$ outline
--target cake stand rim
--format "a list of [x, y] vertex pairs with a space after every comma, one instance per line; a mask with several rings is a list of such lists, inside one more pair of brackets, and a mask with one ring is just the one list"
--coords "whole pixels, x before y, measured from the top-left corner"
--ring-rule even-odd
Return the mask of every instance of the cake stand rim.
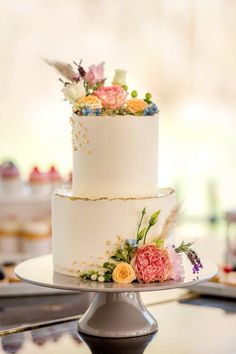
[[[17, 277], [26, 282], [30, 283], [34, 285], [63, 290], [78, 292], [97, 292], [106, 293], [121, 292], [140, 292], [157, 291], [188, 287], [188, 286], [201, 283], [210, 279], [216, 275], [218, 271], [217, 265], [213, 262], [207, 260], [203, 260], [204, 268], [204, 273], [206, 273], [206, 267], [210, 268], [209, 273], [202, 277], [200, 272], [198, 277], [195, 279], [186, 281], [184, 280], [180, 281], [176, 281], [172, 280], [161, 283], [151, 283], [145, 284], [141, 283], [123, 284], [116, 284], [117, 287], [115, 287], [113, 282], [109, 283], [100, 283], [92, 281], [86, 280], [81, 280], [81, 284], [84, 286], [75, 283], [79, 281], [79, 278], [73, 276], [60, 274], [53, 271], [52, 258], [52, 254], [48, 255], [31, 258], [20, 263], [15, 267], [15, 273]], [[27, 265], [33, 265], [31, 264], [40, 262], [48, 262], [48, 266], [51, 267], [50, 271], [62, 280], [65, 279], [73, 284], [69, 285], [65, 283], [59, 284], [53, 280], [49, 282], [36, 280], [24, 274], [25, 272], [23, 268]], [[37, 273], [41, 270], [37, 268]]]

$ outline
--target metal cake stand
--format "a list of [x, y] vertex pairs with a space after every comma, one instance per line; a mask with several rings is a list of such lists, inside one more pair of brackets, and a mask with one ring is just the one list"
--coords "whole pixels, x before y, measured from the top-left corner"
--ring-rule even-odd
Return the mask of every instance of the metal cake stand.
[[41, 286], [65, 290], [94, 292], [95, 296], [90, 306], [86, 312], [78, 322], [78, 330], [82, 333], [100, 337], [121, 338], [142, 336], [156, 332], [158, 328], [156, 320], [145, 307], [142, 301], [139, 292], [156, 291], [185, 287], [206, 281], [213, 277], [218, 271], [217, 266], [211, 262], [203, 260], [204, 267], [197, 277], [192, 274], [191, 264], [187, 262], [184, 264], [185, 276], [181, 281], [168, 281], [161, 283], [151, 283], [147, 284], [137, 283], [128, 284], [106, 283], [101, 283], [70, 276], [59, 274], [53, 271], [52, 255], [48, 255], [27, 260], [21, 263], [16, 267], [15, 272], [18, 277], [23, 280], [30, 283]]

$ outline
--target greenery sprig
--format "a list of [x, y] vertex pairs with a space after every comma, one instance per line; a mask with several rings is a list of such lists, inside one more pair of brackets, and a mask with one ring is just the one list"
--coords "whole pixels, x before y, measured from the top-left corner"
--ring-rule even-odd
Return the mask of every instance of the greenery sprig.
[[146, 213], [146, 209], [145, 207], [142, 211], [139, 223], [138, 222], [137, 236], [136, 234], [137, 243], [139, 243], [142, 239], [144, 245], [146, 242], [147, 235], [151, 227], [155, 225], [158, 220], [161, 210], [160, 209], [151, 215], [148, 226], [141, 229], [142, 223], [143, 223], [143, 219]]
[[133, 245], [128, 242], [127, 241], [124, 245], [124, 246], [118, 248], [113, 256], [111, 256], [111, 259], [113, 259], [117, 261], [121, 261], [125, 262], [130, 263], [130, 262], [132, 258], [133, 254], [137, 247], [136, 245]]
[[193, 242], [186, 243], [185, 241], [182, 241], [180, 245], [176, 248], [175, 249], [176, 253], [183, 253], [187, 254], [190, 251], [193, 244]]
[[141, 226], [143, 221], [143, 219], [146, 213], [146, 208], [143, 208], [142, 213], [141, 211], [141, 215], [138, 225], [137, 233], [136, 237], [137, 241], [138, 242], [143, 239], [144, 236], [146, 231], [146, 228], [144, 228], [140, 231]]

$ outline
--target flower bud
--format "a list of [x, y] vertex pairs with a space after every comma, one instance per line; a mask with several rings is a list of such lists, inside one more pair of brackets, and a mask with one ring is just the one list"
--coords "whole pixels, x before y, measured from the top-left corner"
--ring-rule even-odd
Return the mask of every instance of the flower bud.
[[113, 79], [112, 84], [116, 85], [120, 85], [121, 86], [125, 89], [123, 86], [126, 86], [126, 71], [125, 71], [121, 69], [116, 69], [115, 72]]
[[99, 281], [97, 282], [104, 282], [105, 278], [104, 280], [104, 276], [99, 276], [97, 280]]
[[96, 274], [92, 274], [91, 276], [91, 280], [96, 281], [97, 279], [97, 275]]

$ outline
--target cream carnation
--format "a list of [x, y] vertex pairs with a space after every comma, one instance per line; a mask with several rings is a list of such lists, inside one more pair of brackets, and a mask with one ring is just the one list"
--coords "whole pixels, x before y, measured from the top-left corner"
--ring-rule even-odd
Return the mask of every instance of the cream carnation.
[[121, 86], [117, 85], [114, 85], [110, 86], [102, 86], [97, 90], [94, 93], [102, 102], [104, 108], [111, 109], [118, 109], [122, 106], [124, 105], [127, 95], [127, 93]]

